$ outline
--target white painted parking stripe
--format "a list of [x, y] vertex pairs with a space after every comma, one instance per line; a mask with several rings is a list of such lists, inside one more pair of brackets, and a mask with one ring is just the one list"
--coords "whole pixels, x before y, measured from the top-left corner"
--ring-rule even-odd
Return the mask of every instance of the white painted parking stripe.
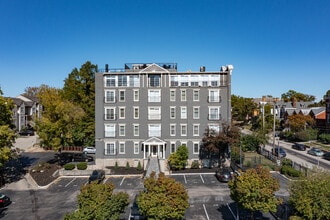
[[204, 183], [204, 180], [201, 174], [200, 173], [200, 177], [203, 183]]
[[203, 205], [204, 211], [206, 215], [207, 219], [208, 220], [209, 220], [209, 217], [204, 203]]
[[76, 178], [73, 178], [69, 183], [65, 185], [65, 188], [71, 184], [75, 179], [76, 181]]
[[120, 183], [120, 187], [122, 185], [125, 179], [125, 177], [123, 177]]
[[186, 176], [184, 174], [184, 180], [187, 185], [187, 183]]

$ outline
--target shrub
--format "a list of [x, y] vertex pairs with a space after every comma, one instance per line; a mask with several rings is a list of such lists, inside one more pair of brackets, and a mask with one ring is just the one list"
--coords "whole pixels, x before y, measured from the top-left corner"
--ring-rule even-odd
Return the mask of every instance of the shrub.
[[142, 166], [139, 160], [137, 167], [137, 170], [142, 170]]
[[286, 165], [283, 165], [281, 168], [280, 172], [285, 175], [287, 175], [293, 177], [299, 177], [301, 176], [301, 172], [295, 169], [290, 166]]
[[87, 168], [87, 162], [81, 162], [77, 164], [77, 169], [80, 170], [86, 170]]
[[194, 160], [191, 165], [191, 169], [198, 169], [199, 168], [199, 164], [198, 160]]
[[282, 165], [292, 166], [292, 160], [287, 158], [284, 158], [282, 161]]
[[119, 165], [118, 167], [118, 162], [116, 160], [114, 167], [114, 169], [118, 169]]
[[75, 168], [75, 164], [69, 163], [67, 164], [65, 164], [64, 167], [65, 170], [73, 170]]
[[130, 167], [129, 162], [126, 162], [126, 166], [125, 169], [129, 169]]

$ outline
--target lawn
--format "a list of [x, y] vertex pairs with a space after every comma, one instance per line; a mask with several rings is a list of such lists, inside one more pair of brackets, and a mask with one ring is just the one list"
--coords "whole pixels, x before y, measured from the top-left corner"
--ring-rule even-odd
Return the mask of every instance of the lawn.
[[256, 152], [244, 152], [244, 158], [243, 165], [246, 167], [255, 167], [255, 166], [260, 164], [264, 166], [264, 167], [268, 167], [271, 169], [272, 169], [277, 166], [276, 165], [275, 163], [261, 155]]

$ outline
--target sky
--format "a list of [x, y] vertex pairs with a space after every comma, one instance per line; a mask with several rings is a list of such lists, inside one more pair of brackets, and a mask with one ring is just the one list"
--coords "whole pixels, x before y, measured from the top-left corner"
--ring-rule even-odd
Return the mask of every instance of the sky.
[[319, 102], [330, 88], [330, 1], [326, 0], [172, 0], [23, 0], [0, 0], [0, 87], [4, 96], [15, 97], [23, 93], [27, 87], [37, 87], [43, 84], [58, 88], [63, 88], [65, 80], [74, 68], [80, 68], [85, 62], [90, 61], [101, 69], [107, 64], [112, 68], [123, 68], [125, 63], [155, 63], [172, 62], [177, 63], [178, 71], [183, 72], [190, 70], [199, 71], [200, 66], [205, 66], [206, 71], [219, 71], [221, 66], [230, 64], [234, 66], [232, 77], [232, 94], [248, 98], [259, 98], [265, 95], [278, 97], [291, 90], [316, 97]]

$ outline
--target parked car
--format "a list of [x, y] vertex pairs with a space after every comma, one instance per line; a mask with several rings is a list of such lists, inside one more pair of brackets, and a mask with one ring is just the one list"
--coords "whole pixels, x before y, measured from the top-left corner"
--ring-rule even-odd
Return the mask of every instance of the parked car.
[[275, 147], [275, 149], [274, 147], [272, 151], [273, 153], [276, 157], [280, 156], [282, 158], [286, 157], [286, 153], [284, 149], [280, 147]]
[[97, 181], [98, 183], [102, 182], [105, 178], [105, 171], [103, 170], [93, 170], [93, 171], [89, 178], [89, 183], [94, 182], [92, 181]]
[[330, 160], [330, 152], [327, 152], [323, 154], [323, 158], [327, 160]]
[[296, 143], [292, 145], [292, 148], [300, 151], [305, 151], [307, 147], [303, 144], [297, 143]]
[[87, 155], [84, 153], [66, 152], [62, 152], [64, 153], [57, 154], [58, 164], [61, 165], [61, 166], [71, 162], [90, 162], [94, 160], [95, 159], [91, 156]]
[[22, 129], [19, 133], [19, 135], [24, 136], [34, 136], [34, 130], [32, 129]]
[[225, 168], [221, 168], [217, 170], [216, 169], [215, 175], [217, 179], [221, 182], [226, 182], [230, 181], [233, 177], [233, 173], [231, 169], [226, 167]]
[[307, 151], [308, 154], [316, 156], [322, 156], [324, 154], [322, 150], [318, 148], [314, 147], [311, 148], [311, 149]]
[[9, 197], [5, 195], [0, 193], [0, 208], [3, 208], [11, 204], [11, 201]]
[[83, 150], [84, 153], [91, 154], [95, 154], [96, 152], [96, 148], [94, 147], [85, 147]]
[[136, 195], [132, 205], [129, 217], [129, 220], [146, 220], [147, 218], [141, 214], [138, 206], [136, 200], [137, 196]]

